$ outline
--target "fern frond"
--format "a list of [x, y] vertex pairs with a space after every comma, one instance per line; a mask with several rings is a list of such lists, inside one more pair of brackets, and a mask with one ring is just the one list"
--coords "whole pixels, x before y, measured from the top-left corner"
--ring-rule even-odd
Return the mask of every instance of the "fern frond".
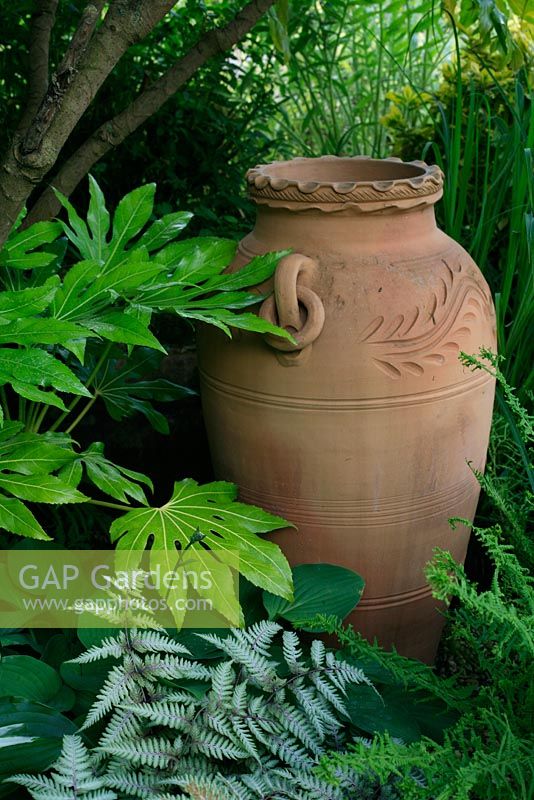
[[189, 706], [172, 702], [167, 699], [159, 702], [153, 702], [142, 704], [138, 704], [124, 707], [135, 717], [139, 717], [148, 721], [150, 725], [161, 725], [175, 730], [188, 731], [191, 726], [191, 722], [196, 710], [196, 706], [190, 702], [192, 697], [188, 696]]
[[245, 749], [239, 746], [225, 736], [214, 731], [204, 730], [199, 730], [197, 733], [198, 738], [191, 740], [191, 753], [200, 753], [219, 760], [227, 759], [236, 760], [246, 758], [248, 754]]
[[175, 765], [183, 749], [182, 741], [178, 739], [171, 741], [161, 737], [146, 737], [137, 740], [115, 744], [111, 744], [106, 747], [106, 752], [127, 761], [136, 767], [147, 766], [154, 768], [167, 769]]
[[119, 665], [112, 668], [101, 690], [97, 696], [96, 702], [93, 704], [81, 729], [83, 730], [91, 726], [107, 714], [114, 706], [118, 706], [122, 700], [133, 694], [138, 694], [138, 686], [135, 680], [134, 674], [126, 672], [124, 665]]
[[100, 645], [95, 645], [85, 652], [76, 658], [71, 659], [69, 663], [89, 663], [110, 657], [119, 658], [124, 652], [123, 639], [125, 635], [121, 633], [118, 637], [108, 637], [104, 639]]
[[34, 800], [76, 800], [80, 798], [87, 800], [116, 800], [117, 796], [114, 792], [107, 789], [102, 778], [96, 775], [96, 759], [87, 749], [80, 737], [76, 735], [66, 735], [63, 739], [63, 745], [61, 755], [54, 765], [50, 777], [41, 776], [15, 775], [10, 777], [10, 781], [23, 786], [28, 789]]
[[298, 675], [306, 672], [306, 668], [302, 661], [302, 653], [297, 634], [293, 631], [284, 631], [283, 636], [283, 652], [284, 658], [292, 674]]
[[187, 648], [164, 634], [154, 631], [144, 631], [132, 630], [130, 636], [130, 641], [133, 648], [140, 653], [148, 652], [159, 653], [170, 653], [178, 655], [190, 656], [191, 654]]

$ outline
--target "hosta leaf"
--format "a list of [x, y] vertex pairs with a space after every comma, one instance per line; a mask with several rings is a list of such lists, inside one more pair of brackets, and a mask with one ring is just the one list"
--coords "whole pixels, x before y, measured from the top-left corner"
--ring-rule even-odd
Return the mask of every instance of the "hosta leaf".
[[106, 237], [110, 227], [110, 216], [107, 209], [104, 196], [97, 182], [93, 176], [89, 175], [89, 183], [90, 199], [87, 217], [87, 222], [92, 235], [94, 245], [93, 250], [94, 257], [100, 261], [105, 260], [108, 254], [109, 248]]
[[187, 226], [193, 215], [189, 212], [174, 212], [166, 215], [152, 223], [139, 240], [137, 244], [145, 247], [150, 252], [158, 249], [177, 237], [180, 232]]
[[91, 394], [68, 367], [50, 354], [40, 349], [17, 350], [8, 348], [0, 348], [0, 384], [9, 383], [13, 381], [27, 383], [38, 386], [52, 386], [58, 391], [91, 397]]
[[122, 311], [116, 311], [100, 315], [97, 319], [86, 322], [90, 328], [104, 339], [125, 344], [146, 346], [166, 353], [165, 349], [151, 332], [143, 321]]
[[112, 541], [117, 543], [117, 549], [144, 550], [153, 536], [152, 549], [174, 551], [177, 545], [184, 549], [198, 530], [204, 536], [203, 543], [215, 550], [238, 554], [240, 572], [256, 585], [290, 599], [292, 595], [291, 571], [285, 557], [277, 545], [256, 535], [289, 526], [286, 521], [256, 507], [236, 502], [237, 487], [231, 483], [217, 482], [200, 487], [195, 480], [188, 479], [175, 484], [172, 497], [163, 507], [155, 508], [137, 509], [126, 514], [113, 522], [110, 531]]
[[31, 744], [14, 746], [3, 750], [0, 755], [0, 775], [4, 778], [19, 771], [44, 772], [51, 763], [60, 755], [63, 734], [72, 734], [76, 732], [75, 724], [56, 710], [39, 703], [26, 700], [12, 700], [4, 699], [0, 704], [0, 719], [6, 724], [18, 725], [18, 734], [29, 737], [33, 740]]
[[155, 189], [154, 183], [139, 187], [122, 198], [116, 209], [113, 220], [113, 232], [107, 262], [109, 266], [116, 263], [129, 241], [138, 234], [149, 220], [153, 208]]
[[58, 289], [60, 282], [59, 276], [51, 276], [42, 286], [13, 291], [0, 292], [0, 318], [11, 319], [16, 319], [33, 315], [38, 314], [46, 309], [52, 301]]
[[51, 475], [25, 475], [0, 473], [0, 487], [19, 498], [32, 502], [39, 502], [57, 504], [85, 502], [88, 498], [58, 477]]
[[30, 538], [42, 540], [52, 540], [46, 533], [26, 506], [18, 500], [0, 495], [0, 527], [8, 532]]
[[31, 317], [22, 319], [15, 319], [0, 326], [0, 345], [14, 343], [26, 345], [37, 344], [64, 344], [73, 339], [90, 336], [92, 332], [76, 323], [51, 318]]
[[292, 568], [294, 591], [293, 601], [289, 601], [264, 591], [263, 602], [271, 620], [283, 618], [307, 630], [317, 631], [316, 627], [309, 628], [305, 623], [319, 615], [336, 616], [340, 624], [358, 603], [364, 587], [364, 579], [355, 572], [344, 567], [330, 564], [303, 564]]
[[46, 704], [56, 696], [60, 690], [62, 683], [58, 673], [47, 664], [31, 656], [23, 655], [11, 655], [3, 658], [0, 662], [0, 697], [18, 697]]

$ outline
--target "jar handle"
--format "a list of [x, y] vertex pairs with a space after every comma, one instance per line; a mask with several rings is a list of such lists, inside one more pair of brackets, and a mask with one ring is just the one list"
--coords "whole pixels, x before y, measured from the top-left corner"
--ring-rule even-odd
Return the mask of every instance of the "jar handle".
[[[301, 276], [309, 280], [317, 270], [317, 262], [305, 255], [294, 253], [281, 259], [277, 266], [274, 278], [274, 293], [264, 301], [259, 311], [259, 316], [273, 324], [288, 330], [292, 335], [295, 343], [268, 333], [264, 338], [270, 346], [277, 350], [285, 352], [298, 352], [311, 345], [319, 336], [324, 326], [325, 312], [322, 301], [314, 291], [299, 281]], [[302, 320], [302, 308], [306, 314], [305, 321]]]

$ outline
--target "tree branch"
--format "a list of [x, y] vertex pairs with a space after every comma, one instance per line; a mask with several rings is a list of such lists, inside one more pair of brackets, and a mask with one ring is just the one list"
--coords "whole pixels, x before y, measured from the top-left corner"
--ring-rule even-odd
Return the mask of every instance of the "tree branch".
[[23, 156], [27, 156], [39, 149], [45, 135], [61, 107], [61, 99], [72, 80], [91, 39], [100, 16], [100, 12], [94, 4], [90, 3], [83, 10], [79, 25], [73, 36], [58, 68], [53, 75], [42, 101], [29, 129], [19, 145], [19, 153]]
[[28, 57], [28, 89], [26, 106], [18, 127], [19, 133], [25, 131], [31, 122], [39, 107], [47, 90], [49, 77], [49, 49], [51, 32], [54, 26], [58, 0], [38, 0], [36, 8], [31, 18], [30, 33], [30, 43]]
[[103, 4], [97, 0], [87, 4], [80, 25], [73, 38], [63, 61], [65, 68], [59, 80], [53, 79], [40, 108], [24, 135], [16, 135], [0, 167], [0, 246], [4, 241], [28, 197], [54, 165], [62, 148], [75, 126], [94, 98], [99, 88], [127, 49], [133, 44], [145, 37], [175, 4], [176, 0], [111, 0], [106, 16], [95, 34], [91, 36], [99, 17], [98, 10]]
[[276, 0], [251, 0], [229, 23], [204, 35], [193, 47], [158, 79], [146, 88], [129, 106], [114, 117], [101, 125], [66, 161], [32, 208], [27, 218], [28, 224], [39, 220], [48, 219], [58, 213], [60, 207], [51, 186], [69, 196], [80, 181], [100, 158], [115, 147], [153, 115], [210, 58], [229, 49], [242, 39]]

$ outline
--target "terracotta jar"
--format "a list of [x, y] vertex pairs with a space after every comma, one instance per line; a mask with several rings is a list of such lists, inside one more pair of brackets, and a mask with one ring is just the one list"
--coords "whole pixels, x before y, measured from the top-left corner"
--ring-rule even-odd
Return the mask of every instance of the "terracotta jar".
[[362, 575], [367, 583], [361, 602], [348, 621], [369, 638], [429, 663], [434, 659], [444, 620], [425, 580], [424, 568], [436, 547], [448, 549], [459, 562], [464, 560], [470, 531], [461, 525], [453, 532], [447, 520], [453, 516], [473, 520], [480, 488], [468, 464], [481, 471], [485, 465], [495, 385], [488, 373], [463, 368], [458, 352], [477, 353], [481, 345], [495, 349], [494, 309], [487, 284], [469, 254], [436, 227], [434, 205], [443, 194], [440, 169], [415, 160], [326, 157], [275, 163], [254, 168], [247, 174], [250, 196], [257, 205], [256, 228], [240, 243], [233, 271], [258, 254], [291, 248], [275, 270], [274, 293], [260, 305], [259, 314], [293, 332], [296, 345], [279, 338], [237, 332], [232, 341], [214, 329], [199, 331], [199, 353], [204, 411], [216, 475], [239, 484], [241, 499], [278, 513], [298, 526], [273, 535], [292, 563], [327, 562], [348, 566]]

